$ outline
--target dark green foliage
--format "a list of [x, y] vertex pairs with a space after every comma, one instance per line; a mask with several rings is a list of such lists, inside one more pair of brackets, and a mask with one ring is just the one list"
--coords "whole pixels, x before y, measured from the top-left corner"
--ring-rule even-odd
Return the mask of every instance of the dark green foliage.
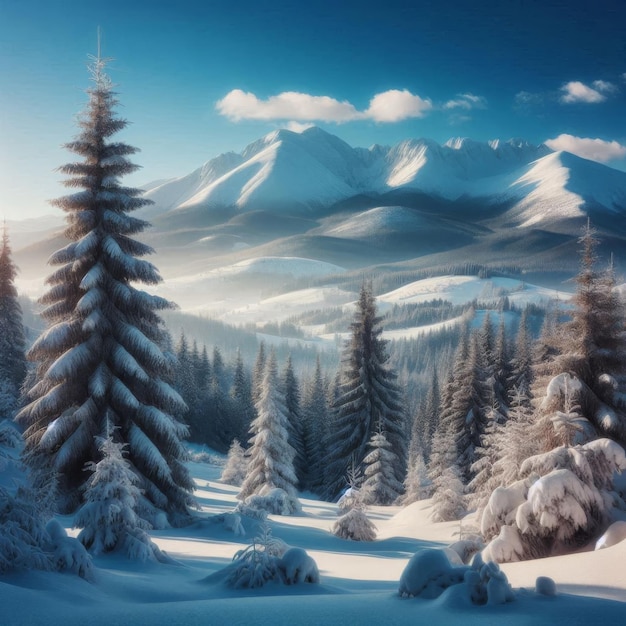
[[328, 468], [325, 494], [330, 498], [336, 497], [343, 487], [346, 470], [353, 454], [358, 464], [362, 462], [366, 454], [368, 443], [378, 428], [384, 430], [393, 452], [396, 456], [395, 478], [400, 484], [403, 480], [406, 468], [407, 433], [401, 392], [396, 382], [396, 373], [389, 367], [385, 341], [381, 337], [381, 318], [377, 316], [375, 300], [370, 287], [364, 284], [361, 289], [354, 321], [351, 325], [351, 338], [346, 344], [341, 370], [341, 385], [335, 405], [330, 432], [330, 448], [327, 456]]

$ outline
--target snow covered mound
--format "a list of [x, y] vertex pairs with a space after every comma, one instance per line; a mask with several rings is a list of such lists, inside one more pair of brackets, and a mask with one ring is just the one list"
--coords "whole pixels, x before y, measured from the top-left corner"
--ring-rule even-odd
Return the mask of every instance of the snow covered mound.
[[294, 257], [261, 257], [245, 260], [230, 266], [219, 268], [210, 272], [209, 276], [231, 276], [247, 274], [262, 274], [281, 275], [293, 277], [322, 276], [344, 272], [344, 268], [333, 264], [313, 259]]

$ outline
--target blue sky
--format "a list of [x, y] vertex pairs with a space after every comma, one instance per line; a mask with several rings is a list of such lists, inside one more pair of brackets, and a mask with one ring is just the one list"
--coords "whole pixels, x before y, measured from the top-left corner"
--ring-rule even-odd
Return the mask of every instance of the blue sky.
[[127, 182], [134, 184], [185, 174], [221, 152], [240, 149], [277, 127], [301, 128], [314, 123], [354, 145], [393, 144], [403, 139], [425, 137], [441, 142], [456, 135], [481, 140], [520, 137], [536, 143], [547, 141], [556, 149], [566, 149], [626, 171], [626, 4], [613, 0], [496, 0], [384, 1], [371, 6], [361, 0], [285, 1], [118, 1], [99, 3], [70, 0], [0, 0], [0, 185], [4, 215], [10, 219], [54, 212], [46, 200], [66, 193], [54, 168], [74, 158], [61, 147], [76, 134], [75, 115], [83, 108], [89, 77], [86, 68], [88, 54], [96, 52], [96, 28], [101, 27], [104, 56], [114, 57], [108, 69], [120, 95], [120, 112], [132, 125], [117, 137], [141, 149], [135, 160], [144, 168]]

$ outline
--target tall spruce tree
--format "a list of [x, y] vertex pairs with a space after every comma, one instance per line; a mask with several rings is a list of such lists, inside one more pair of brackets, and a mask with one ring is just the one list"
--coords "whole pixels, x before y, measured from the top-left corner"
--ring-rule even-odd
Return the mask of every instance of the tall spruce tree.
[[58, 474], [62, 511], [76, 510], [89, 477], [84, 465], [99, 461], [98, 437], [105, 438], [109, 427], [114, 429], [116, 442], [127, 445], [128, 460], [140, 479], [138, 486], [156, 508], [166, 511], [173, 523], [187, 517], [194, 484], [184, 464], [186, 453], [181, 441], [189, 431], [178, 418], [186, 409], [184, 402], [168, 383], [171, 360], [163, 351], [166, 334], [158, 310], [170, 308], [172, 303], [135, 288], [135, 283], [156, 284], [161, 280], [155, 266], [140, 258], [153, 250], [132, 237], [149, 225], [129, 213], [150, 203], [139, 190], [123, 186], [119, 178], [138, 169], [129, 159], [136, 149], [110, 138], [128, 124], [114, 113], [117, 101], [102, 58], [96, 58], [90, 66], [93, 80], [86, 109], [79, 121], [80, 134], [66, 147], [82, 159], [60, 168], [69, 178], [63, 184], [78, 191], [53, 202], [67, 214], [65, 235], [71, 242], [53, 254], [49, 262], [58, 268], [46, 279], [50, 288], [40, 301], [47, 306], [41, 314], [50, 326], [32, 346], [28, 357], [38, 362], [38, 380], [28, 393], [28, 403], [16, 417], [25, 429], [26, 449], [40, 452]]
[[306, 478], [307, 468], [307, 462], [305, 457], [303, 435], [303, 429], [301, 415], [301, 406], [300, 387], [293, 368], [291, 353], [288, 357], [284, 372], [282, 381], [285, 400], [285, 404], [289, 426], [289, 441], [295, 452], [294, 467], [298, 482], [301, 487]]
[[302, 489], [307, 489], [319, 494], [323, 491], [325, 473], [323, 459], [323, 453], [324, 445], [328, 440], [329, 415], [325, 381], [322, 372], [319, 354], [316, 360], [316, 367], [312, 377], [304, 387], [302, 406], [303, 447], [306, 464], [306, 474], [302, 480]]
[[[599, 437], [608, 437], [626, 445], [626, 411], [621, 400], [626, 376], [626, 336], [623, 305], [615, 289], [615, 278], [612, 267], [602, 271], [598, 270], [596, 253], [598, 242], [594, 231], [588, 223], [580, 239], [581, 249], [581, 267], [576, 279], [577, 290], [572, 300], [574, 307], [571, 313], [571, 320], [561, 325], [561, 330], [551, 335], [553, 347], [536, 366], [536, 385], [544, 383], [543, 393], [535, 392], [535, 397], [545, 396], [538, 403], [538, 417], [532, 437], [542, 442], [540, 452], [547, 451], [561, 444], [581, 443]], [[573, 431], [579, 432], [573, 439]]]
[[360, 465], [367, 452], [368, 443], [379, 427], [385, 432], [392, 451], [398, 457], [394, 469], [394, 477], [400, 485], [404, 479], [406, 467], [406, 441], [407, 437], [402, 395], [399, 387], [396, 383], [396, 373], [389, 367], [385, 341], [381, 337], [382, 331], [381, 318], [377, 316], [375, 299], [372, 293], [371, 285], [363, 284], [360, 293], [355, 318], [351, 326], [351, 339], [347, 342], [342, 361], [340, 393], [335, 405], [334, 417], [330, 435], [332, 446], [328, 452], [328, 469], [325, 495], [333, 500], [345, 485], [345, 476], [347, 468], [353, 455]]
[[25, 334], [22, 319], [22, 312], [14, 282], [18, 271], [12, 260], [8, 233], [5, 225], [2, 237], [2, 246], [0, 250], [0, 420], [4, 418], [12, 419], [17, 408], [22, 384], [26, 375]]
[[273, 349], [266, 362], [264, 377], [259, 388], [259, 396], [256, 404], [257, 416], [250, 426], [249, 459], [247, 474], [237, 497], [242, 500], [253, 494], [265, 495], [270, 489], [279, 488], [284, 490], [292, 501], [297, 502], [296, 477], [293, 465], [295, 452], [289, 442], [289, 427], [283, 398], [279, 388], [276, 359]]

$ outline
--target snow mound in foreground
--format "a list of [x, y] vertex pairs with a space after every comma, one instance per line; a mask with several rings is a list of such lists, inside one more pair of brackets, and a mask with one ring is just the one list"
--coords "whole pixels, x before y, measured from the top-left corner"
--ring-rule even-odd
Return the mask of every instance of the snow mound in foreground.
[[474, 605], [492, 604], [503, 604], [514, 600], [514, 595], [506, 576], [495, 562], [484, 562], [478, 553], [470, 566], [455, 566], [451, 564], [445, 551], [436, 549], [423, 549], [413, 555], [402, 574], [400, 581], [399, 593], [403, 597], [419, 597], [429, 599], [437, 598], [448, 588], [457, 585], [463, 585], [466, 594]]

